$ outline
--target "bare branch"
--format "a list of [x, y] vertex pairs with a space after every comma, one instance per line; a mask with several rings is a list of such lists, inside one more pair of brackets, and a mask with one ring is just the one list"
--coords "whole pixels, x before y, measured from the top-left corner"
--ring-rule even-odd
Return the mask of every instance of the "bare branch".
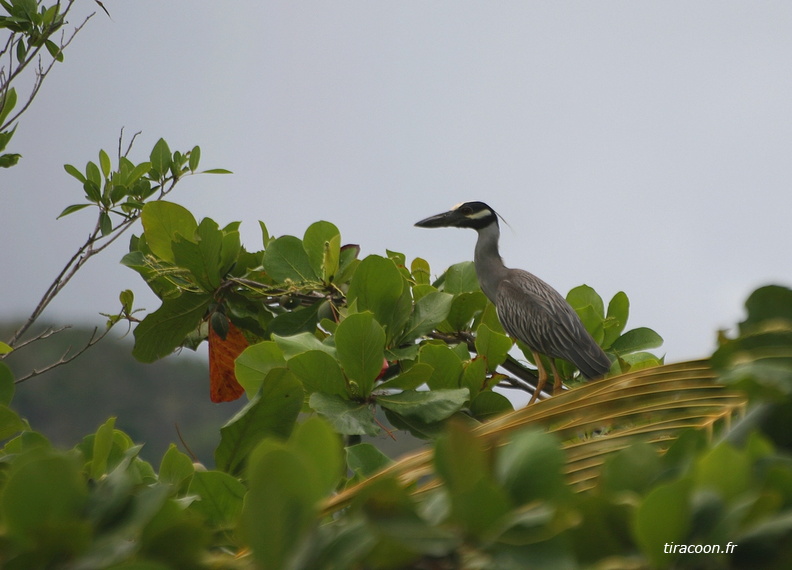
[[99, 342], [108, 334], [111, 329], [107, 328], [101, 335], [97, 336], [98, 328], [95, 328], [88, 342], [80, 349], [77, 352], [71, 353], [71, 347], [63, 354], [59, 360], [39, 369], [35, 369], [29, 373], [15, 380], [15, 384], [19, 384], [29, 379], [42, 374], [72, 361], [77, 358], [93, 346]]

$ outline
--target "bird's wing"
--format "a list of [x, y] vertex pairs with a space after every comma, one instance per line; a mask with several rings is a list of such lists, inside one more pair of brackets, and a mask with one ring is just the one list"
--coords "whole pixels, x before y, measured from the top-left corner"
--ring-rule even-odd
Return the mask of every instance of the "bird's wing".
[[587, 331], [577, 314], [562, 296], [552, 287], [537, 277], [525, 271], [512, 269], [498, 287], [496, 302], [499, 317], [506, 331], [538, 352], [556, 358], [560, 358], [573, 362], [586, 377], [593, 377], [604, 374], [610, 366], [610, 361]]

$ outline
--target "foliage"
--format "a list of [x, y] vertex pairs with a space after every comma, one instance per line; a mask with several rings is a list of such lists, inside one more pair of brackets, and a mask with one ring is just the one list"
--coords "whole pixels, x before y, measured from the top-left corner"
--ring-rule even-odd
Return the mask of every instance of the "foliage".
[[[65, 562], [69, 568], [115, 567], [188, 568], [451, 568], [700, 567], [703, 555], [712, 568], [786, 567], [792, 558], [787, 539], [791, 531], [792, 465], [777, 417], [791, 404], [792, 291], [775, 287], [760, 289], [747, 301], [748, 315], [736, 339], [726, 339], [712, 360], [666, 365], [644, 351], [658, 344], [658, 337], [646, 328], [625, 332], [628, 302], [621, 292], [606, 307], [597, 294], [583, 285], [568, 296], [594, 335], [614, 357], [613, 376], [516, 411], [496, 388], [527, 385], [531, 370], [515, 360], [491, 305], [481, 296], [470, 263], [457, 264], [431, 283], [429, 265], [419, 258], [409, 265], [398, 252], [358, 259], [358, 246], [342, 246], [338, 230], [326, 221], [311, 225], [302, 237], [270, 237], [262, 223], [264, 250], [248, 253], [239, 242], [238, 225], [195, 220], [185, 208], [157, 200], [141, 207], [144, 234], [134, 239], [123, 263], [142, 275], [164, 303], [137, 325], [135, 356], [153, 361], [181, 346], [195, 346], [214, 329], [219, 343], [232, 325], [241, 329], [251, 344], [236, 358], [235, 373], [250, 402], [222, 428], [214, 470], [208, 470], [171, 445], [156, 468], [139, 457], [140, 448], [110, 420], [70, 451], [57, 450], [9, 407], [15, 389], [10, 371], [0, 362], [0, 434], [7, 439], [0, 465], [0, 549], [3, 567], [35, 568]], [[392, 426], [431, 440], [429, 448], [394, 462], [360, 435], [378, 434], [384, 427], [374, 410], [382, 409]], [[730, 542], [738, 547], [728, 554], [688, 554], [673, 545], [717, 545], [725, 549]]]
[[[607, 303], [589, 286], [575, 287], [566, 297], [597, 342], [613, 357], [607, 379], [578, 386], [578, 373], [570, 363], [559, 362], [558, 370], [574, 389], [514, 412], [502, 389], [534, 390], [534, 369], [518, 359], [492, 305], [481, 292], [471, 263], [457, 263], [432, 282], [429, 263], [392, 251], [359, 259], [360, 246], [343, 244], [338, 228], [324, 220], [311, 225], [302, 236], [271, 237], [262, 222], [262, 250], [248, 252], [240, 242], [238, 222], [220, 226], [164, 199], [184, 176], [197, 172], [201, 149], [173, 152], [161, 138], [144, 162], [135, 163], [119, 150], [115, 167], [106, 151], [82, 170], [67, 164], [66, 171], [80, 183], [85, 200], [66, 208], [61, 216], [96, 207], [95, 228], [54, 281], [26, 323], [0, 349], [0, 566], [11, 569], [320, 568], [636, 568], [640, 567], [787, 568], [792, 562], [792, 462], [787, 418], [792, 404], [792, 291], [779, 287], [760, 288], [747, 301], [748, 316], [735, 339], [725, 338], [712, 359], [667, 365], [648, 351], [661, 345], [661, 337], [648, 328], [626, 329], [630, 301], [621, 291]], [[163, 304], [138, 322], [131, 291], [120, 293], [121, 311], [108, 315], [108, 328], [122, 320], [136, 322], [134, 356], [149, 363], [209, 338], [214, 399], [246, 394], [249, 402], [221, 428], [212, 471], [170, 444], [156, 467], [140, 457], [141, 448], [109, 418], [70, 450], [57, 449], [12, 407], [16, 383], [72, 360], [103, 337], [91, 338], [83, 349], [17, 379], [3, 359], [55, 333], [49, 330], [23, 342], [23, 335], [74, 273], [140, 218], [144, 227], [122, 262], [142, 275]], [[73, 2], [45, 7], [35, 0], [1, 0], [0, 27], [11, 33], [0, 56], [13, 51], [17, 62], [0, 70], [0, 152], [4, 151], [22, 114], [71, 39], [52, 40]], [[429, 441], [424, 449], [395, 462], [363, 437], [403, 430]], [[52, 58], [48, 68], [39, 63], [33, 90], [20, 108], [12, 82], [44, 49]], [[737, 549], [704, 555], [689, 553], [698, 545]], [[19, 155], [0, 154], [0, 166], [13, 166]]]
[[[271, 374], [287, 371], [295, 376], [306, 392], [306, 407], [325, 417], [338, 432], [347, 436], [377, 435], [383, 427], [375, 416], [375, 407], [383, 409], [392, 426], [423, 438], [435, 436], [445, 420], [462, 415], [480, 420], [512, 408], [510, 401], [492, 388], [507, 386], [530, 390], [535, 374], [508, 353], [513, 343], [503, 332], [492, 305], [480, 291], [471, 262], [454, 265], [432, 284], [428, 262], [418, 257], [408, 266], [403, 254], [395, 252], [358, 259], [359, 246], [343, 246], [338, 228], [325, 220], [309, 226], [301, 239], [295, 236], [271, 237], [262, 222], [263, 250], [249, 253], [240, 243], [237, 222], [223, 227], [207, 217], [199, 223], [183, 206], [159, 200], [142, 208], [143, 234], [134, 240], [122, 263], [139, 272], [162, 301], [162, 306], [145, 318], [135, 330], [135, 356], [146, 363], [164, 357], [180, 346], [193, 347], [212, 332], [224, 340], [231, 324], [243, 330], [252, 344], [235, 361], [236, 380], [252, 399]], [[648, 328], [624, 332], [630, 304], [623, 292], [616, 295], [605, 312], [602, 299], [592, 288], [583, 285], [570, 292], [569, 299], [595, 337], [614, 355], [614, 371], [660, 364], [658, 358], [644, 351], [659, 344], [660, 337]], [[576, 377], [576, 369], [568, 362], [561, 368], [567, 379]]]
[[[0, 5], [0, 61], [4, 62], [0, 67], [0, 154], [0, 168], [14, 167], [22, 156], [17, 153], [4, 153], [16, 130], [19, 118], [29, 107], [55, 63], [64, 61], [64, 51], [91, 16], [79, 25], [67, 37], [62, 30], [74, 0], [65, 3], [55, 2], [48, 6], [36, 0], [1, 0]], [[24, 77], [29, 68], [34, 80], [20, 98], [14, 85]]]

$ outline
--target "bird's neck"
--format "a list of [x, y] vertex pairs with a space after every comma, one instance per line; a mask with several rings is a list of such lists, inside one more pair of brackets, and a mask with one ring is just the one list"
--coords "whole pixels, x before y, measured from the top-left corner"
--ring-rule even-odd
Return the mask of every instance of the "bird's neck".
[[507, 271], [498, 250], [498, 246], [500, 231], [497, 223], [493, 223], [488, 226], [478, 230], [478, 239], [475, 247], [474, 262], [479, 283], [486, 296], [494, 303], [496, 302], [497, 288]]

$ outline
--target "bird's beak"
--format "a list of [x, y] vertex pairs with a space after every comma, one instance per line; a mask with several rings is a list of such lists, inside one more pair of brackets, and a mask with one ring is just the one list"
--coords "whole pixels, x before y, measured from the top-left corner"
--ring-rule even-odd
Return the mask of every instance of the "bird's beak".
[[448, 227], [456, 226], [462, 216], [455, 209], [447, 212], [428, 217], [416, 223], [415, 226], [427, 228]]

